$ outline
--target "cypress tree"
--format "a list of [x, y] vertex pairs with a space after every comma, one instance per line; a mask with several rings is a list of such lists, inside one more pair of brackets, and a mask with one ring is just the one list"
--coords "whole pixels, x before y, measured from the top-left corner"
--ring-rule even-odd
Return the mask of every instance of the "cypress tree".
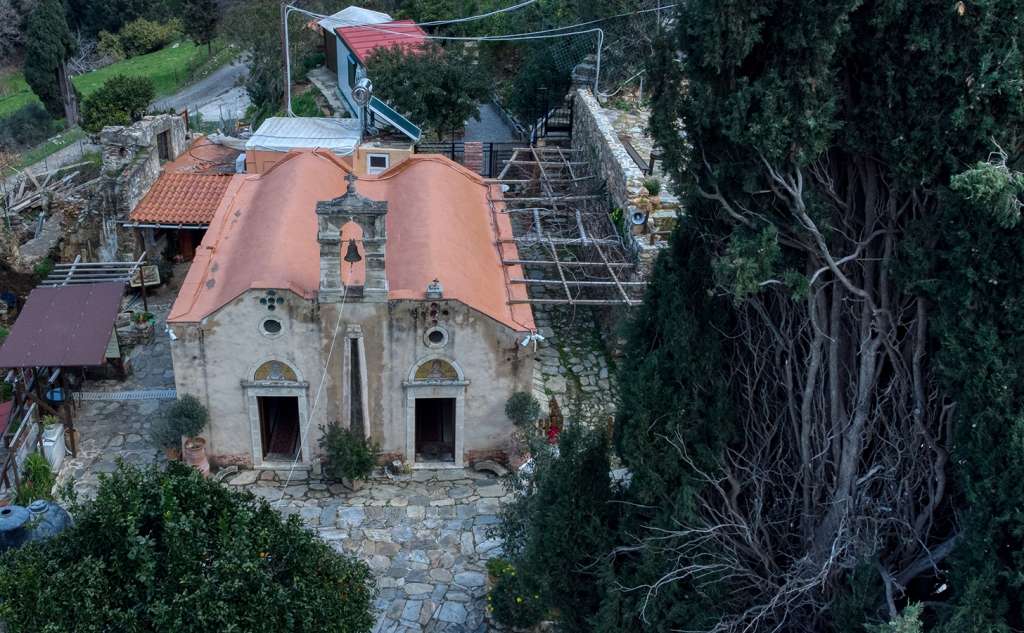
[[41, 0], [27, 20], [24, 71], [25, 79], [53, 118], [67, 118], [67, 125], [71, 126], [77, 124], [77, 105], [73, 87], [67, 74], [65, 61], [77, 49], [65, 17], [63, 4], [58, 0]]

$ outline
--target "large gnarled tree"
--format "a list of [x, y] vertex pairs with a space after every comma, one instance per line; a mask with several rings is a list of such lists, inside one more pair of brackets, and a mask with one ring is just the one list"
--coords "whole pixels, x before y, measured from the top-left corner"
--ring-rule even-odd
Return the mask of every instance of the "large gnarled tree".
[[[911, 241], [925, 255], [921, 224], [945, 212], [951, 178], [1002, 146], [1012, 167], [1024, 143], [1019, 42], [1024, 34], [1024, 7], [1011, 0], [956, 2], [933, 0], [790, 2], [729, 0], [683, 5], [671, 49], [683, 54], [660, 57], [653, 127], [687, 196], [690, 221], [680, 229], [694, 232], [713, 272], [705, 287], [735, 319], [731, 324], [704, 322], [708, 334], [721, 338], [736, 435], [713, 460], [695, 450], [694, 426], [717, 424], [683, 409], [657, 413], [627, 408], [620, 421], [622, 436], [658, 429], [699, 491], [674, 513], [646, 511], [646, 535], [638, 529], [636, 546], [658, 554], [630, 588], [647, 596], [638, 607], [656, 605], [660, 594], [683, 586], [707, 606], [700, 619], [666, 624], [710, 631], [850, 629], [843, 617], [893, 617], [910, 595], [933, 597], [942, 563], [965, 536], [956, 515], [960, 493], [953, 467], [959, 393], [931, 362], [942, 341], [929, 329], [936, 308], [905, 261]], [[675, 394], [693, 383], [663, 385]], [[626, 462], [643, 459], [626, 447]]]

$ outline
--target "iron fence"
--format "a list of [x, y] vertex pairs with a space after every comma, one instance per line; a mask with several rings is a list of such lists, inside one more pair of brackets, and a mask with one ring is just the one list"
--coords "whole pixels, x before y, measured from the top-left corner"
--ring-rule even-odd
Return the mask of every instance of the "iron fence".
[[[483, 153], [482, 162], [479, 172], [482, 177], [493, 178], [499, 175], [507, 162], [512, 156], [515, 148], [524, 146], [524, 142], [482, 142]], [[420, 142], [415, 147], [415, 152], [445, 155], [452, 160], [461, 164], [465, 165], [465, 141], [446, 141], [444, 142]]]

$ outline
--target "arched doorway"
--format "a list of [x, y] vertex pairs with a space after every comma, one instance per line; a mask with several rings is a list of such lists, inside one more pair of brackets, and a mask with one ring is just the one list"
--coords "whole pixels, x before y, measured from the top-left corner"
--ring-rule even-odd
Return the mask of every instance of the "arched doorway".
[[302, 381], [293, 367], [279, 360], [268, 360], [260, 364], [252, 373], [252, 380], [243, 382], [250, 422], [253, 464], [255, 468], [309, 462], [309, 452], [303, 440], [308, 437], [307, 401], [308, 383]]
[[414, 467], [427, 468], [463, 467], [465, 393], [468, 382], [461, 370], [453, 360], [439, 356], [433, 356], [421, 360], [412, 369], [403, 385], [406, 392], [405, 416], [406, 420], [406, 458]]

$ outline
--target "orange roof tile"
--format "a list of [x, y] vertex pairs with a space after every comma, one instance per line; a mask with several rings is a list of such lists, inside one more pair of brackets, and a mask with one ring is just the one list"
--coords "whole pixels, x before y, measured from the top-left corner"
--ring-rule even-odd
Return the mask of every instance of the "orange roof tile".
[[205, 225], [210, 223], [230, 183], [235, 176], [231, 174], [185, 173], [165, 173], [160, 175], [147, 194], [130, 214], [130, 219], [135, 222], [170, 224]]
[[[517, 259], [514, 242], [501, 242], [512, 235], [507, 214], [492, 213], [487, 195], [500, 199], [500, 189], [447, 158], [435, 155], [413, 155], [380, 175], [361, 177], [356, 183], [356, 191], [367, 198], [388, 201], [385, 267], [391, 299], [425, 299], [426, 286], [436, 277], [442, 283], [446, 299], [458, 300], [518, 332], [535, 329], [530, 304], [512, 304], [509, 299], [526, 299], [525, 285], [509, 283], [509, 278], [524, 277], [518, 266], [506, 270], [501, 259]], [[347, 191], [345, 177], [352, 169], [326, 151], [293, 151], [264, 174], [239, 176], [233, 179], [197, 253], [168, 319], [172, 322], [199, 322], [249, 289], [288, 289], [308, 299], [315, 297], [320, 284], [316, 202], [334, 199]]]

